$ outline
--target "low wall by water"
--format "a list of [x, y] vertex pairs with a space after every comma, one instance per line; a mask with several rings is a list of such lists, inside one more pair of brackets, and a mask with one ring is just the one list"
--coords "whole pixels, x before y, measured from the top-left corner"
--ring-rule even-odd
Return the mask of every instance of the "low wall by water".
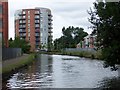
[[96, 50], [92, 48], [67, 48], [65, 49], [64, 50], [64, 51], [69, 52], [78, 52], [85, 51], [96, 52]]
[[21, 56], [22, 52], [21, 54], [22, 51], [21, 48], [2, 48], [2, 60], [5, 60], [15, 58]]

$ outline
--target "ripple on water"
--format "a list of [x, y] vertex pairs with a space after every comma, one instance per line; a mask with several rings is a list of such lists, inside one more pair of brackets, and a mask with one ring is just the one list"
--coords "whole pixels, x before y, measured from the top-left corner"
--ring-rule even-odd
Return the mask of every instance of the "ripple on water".
[[15, 88], [25, 89], [32, 88], [87, 88], [104, 87], [114, 87], [120, 85], [120, 80], [118, 77], [118, 72], [116, 71], [110, 71], [110, 68], [103, 68], [103, 63], [102, 61], [92, 60], [84, 58], [75, 57], [71, 56], [53, 55], [41, 55], [37, 61], [36, 60], [36, 64], [33, 64], [30, 68], [29, 66], [28, 70], [26, 69], [15, 74], [7, 81], [7, 87], [12, 89]]

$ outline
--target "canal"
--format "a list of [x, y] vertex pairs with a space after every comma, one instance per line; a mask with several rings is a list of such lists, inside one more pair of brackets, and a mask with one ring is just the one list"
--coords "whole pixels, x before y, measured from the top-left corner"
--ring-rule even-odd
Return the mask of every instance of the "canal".
[[120, 81], [119, 72], [117, 71], [111, 71], [110, 68], [103, 68], [103, 62], [101, 61], [96, 60], [92, 60], [85, 58], [76, 57], [72, 56], [60, 55], [54, 55], [40, 54], [37, 59], [32, 65], [27, 68], [23, 70], [21, 70], [14, 74], [7, 80], [6, 87], [10, 89], [16, 89], [14, 88], [23, 89], [38, 88], [36, 89], [43, 88], [110, 88], [108, 87], [120, 88]]

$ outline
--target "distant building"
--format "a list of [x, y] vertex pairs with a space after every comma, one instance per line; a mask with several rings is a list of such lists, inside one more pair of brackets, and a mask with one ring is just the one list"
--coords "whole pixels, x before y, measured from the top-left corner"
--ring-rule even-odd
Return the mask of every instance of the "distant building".
[[8, 0], [0, 0], [0, 37], [2, 37], [2, 39], [0, 39], [0, 42], [2, 42], [2, 44], [6, 47], [10, 46], [8, 44]]
[[78, 44], [77, 43], [77, 48], [95, 48], [96, 46], [95, 47], [96, 41], [96, 36], [89, 35], [83, 38], [85, 39], [82, 41]]
[[36, 8], [34, 9], [27, 9], [17, 10], [15, 14], [15, 34], [16, 38], [18, 36], [22, 39], [24, 39], [29, 42], [29, 43], [31, 47], [31, 51], [35, 51], [37, 48], [38, 50], [40, 46], [42, 50], [49, 50], [51, 48], [52, 38], [52, 17], [50, 9], [44, 8]]

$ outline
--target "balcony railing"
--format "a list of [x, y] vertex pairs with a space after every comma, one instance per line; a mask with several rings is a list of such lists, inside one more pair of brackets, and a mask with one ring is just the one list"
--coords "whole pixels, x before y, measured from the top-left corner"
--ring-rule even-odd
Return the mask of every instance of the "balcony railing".
[[24, 34], [20, 34], [20, 37], [26, 37], [26, 33]]
[[38, 15], [41, 13], [39, 11], [35, 11], [35, 14]]
[[48, 29], [48, 33], [53, 33], [53, 31], [49, 30]]
[[39, 15], [35, 15], [35, 19], [39, 19], [41, 17]]
[[35, 32], [40, 33], [40, 30], [38, 29], [36, 29]]
[[53, 29], [53, 27], [49, 26], [48, 29]]
[[39, 24], [41, 22], [39, 20], [35, 20], [35, 24]]
[[26, 31], [24, 30], [19, 30], [20, 33], [26, 33]]
[[27, 18], [25, 17], [19, 17], [19, 20], [25, 20]]
[[40, 39], [36, 39], [36, 42], [40, 42]]
[[19, 26], [19, 29], [25, 29], [27, 27], [25, 26], [21, 25], [23, 26]]
[[40, 37], [40, 34], [39, 33], [35, 33], [36, 38], [37, 37]]

